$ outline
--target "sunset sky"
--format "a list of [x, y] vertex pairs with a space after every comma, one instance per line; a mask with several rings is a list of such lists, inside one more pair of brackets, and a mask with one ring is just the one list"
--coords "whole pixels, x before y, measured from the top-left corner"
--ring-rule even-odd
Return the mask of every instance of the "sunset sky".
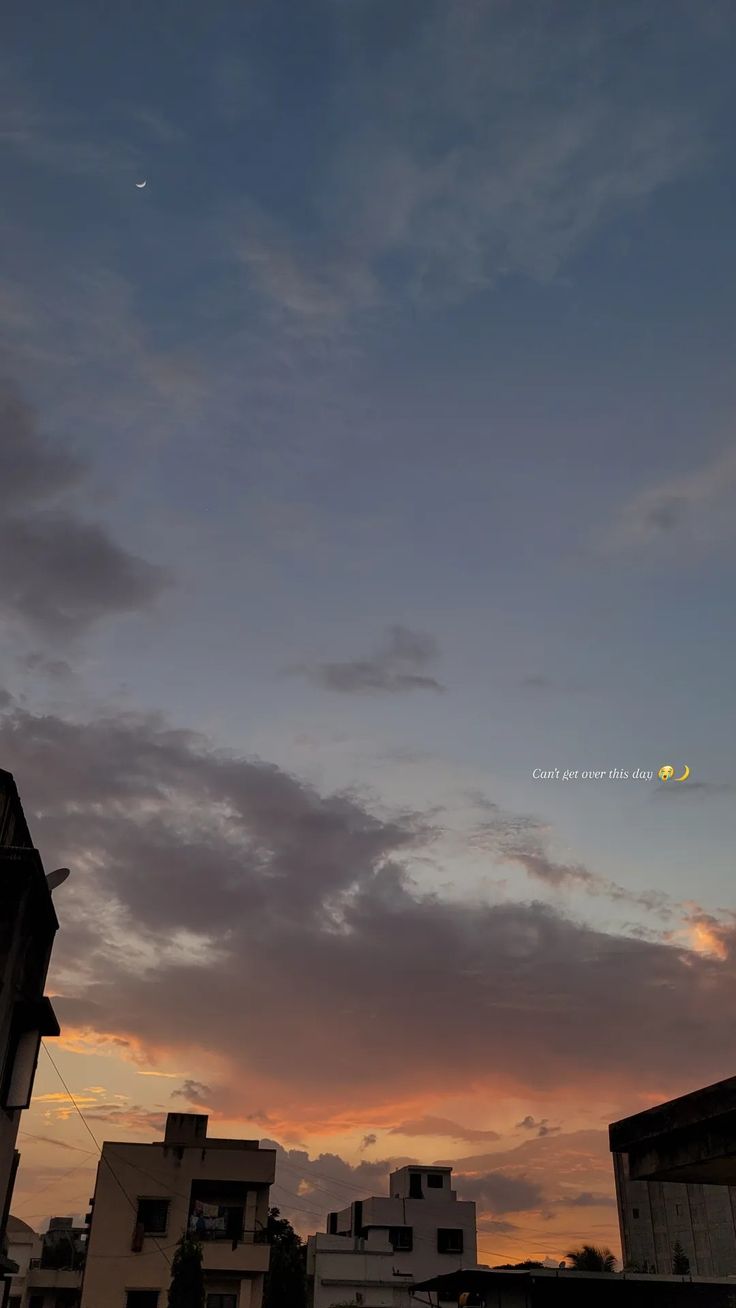
[[[277, 1143], [277, 1202], [303, 1233], [324, 1227], [325, 1212], [384, 1189], [389, 1167], [410, 1160], [452, 1163], [459, 1197], [478, 1201], [480, 1262], [559, 1257], [583, 1239], [619, 1248], [607, 1122], [734, 1072], [736, 993], [734, 694], [736, 207], [736, 12], [729, 0], [523, 0], [128, 0], [128, 4], [8, 0], [0, 72], [2, 179], [0, 302], [0, 766], [13, 772], [46, 867], [73, 869], [55, 898], [61, 923], [48, 986], [64, 1029], [50, 1051], [96, 1139], [156, 1140], [167, 1110], [209, 1111], [212, 1132]], [[14, 1212], [34, 1224], [87, 1209], [96, 1147], [43, 1053], [34, 1104], [24, 1118]], [[534, 769], [648, 770], [653, 779], [535, 780]], [[684, 784], [656, 780], [663, 763], [692, 770]]]

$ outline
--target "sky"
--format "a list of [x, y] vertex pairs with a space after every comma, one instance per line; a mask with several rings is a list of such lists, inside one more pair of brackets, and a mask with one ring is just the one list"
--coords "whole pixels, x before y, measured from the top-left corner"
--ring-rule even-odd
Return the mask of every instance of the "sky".
[[[384, 1189], [389, 1168], [408, 1160], [452, 1163], [458, 1195], [478, 1201], [480, 1262], [560, 1257], [583, 1239], [619, 1247], [606, 1124], [628, 1113], [733, 1073], [736, 963], [733, 681], [736, 448], [734, 441], [736, 15], [728, 0], [596, 3], [573, 0], [237, 0], [54, 4], [9, 2], [0, 71], [4, 196], [0, 220], [0, 765], [14, 773], [45, 866], [73, 869], [55, 897], [61, 925], [48, 982], [64, 1033], [40, 1064], [34, 1104], [24, 1121], [15, 1213], [34, 1224], [87, 1209], [99, 1139], [156, 1140], [167, 1110], [208, 1111], [212, 1133], [266, 1139], [279, 1147], [276, 1200], [303, 1233], [324, 1228], [325, 1212]], [[669, 762], [688, 781], [660, 783], [656, 771]]]

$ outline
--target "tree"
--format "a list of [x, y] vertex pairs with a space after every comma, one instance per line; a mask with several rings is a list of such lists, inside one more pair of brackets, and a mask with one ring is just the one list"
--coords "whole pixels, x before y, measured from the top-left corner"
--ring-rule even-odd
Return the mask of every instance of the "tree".
[[690, 1275], [690, 1261], [679, 1241], [676, 1241], [673, 1247], [672, 1254], [672, 1271], [674, 1275]]
[[570, 1251], [566, 1256], [571, 1263], [574, 1270], [611, 1273], [615, 1271], [616, 1260], [614, 1254], [607, 1248], [602, 1248], [586, 1244], [579, 1249]]
[[202, 1248], [199, 1242], [185, 1233], [179, 1240], [172, 1264], [172, 1277], [168, 1295], [168, 1308], [204, 1308], [205, 1295]]
[[270, 1248], [270, 1265], [264, 1284], [263, 1308], [306, 1308], [306, 1246], [287, 1219], [282, 1218], [278, 1208], [270, 1208], [267, 1229]]
[[532, 1270], [543, 1269], [544, 1265], [542, 1262], [531, 1260], [526, 1260], [522, 1262], [514, 1264], [505, 1264], [496, 1266], [493, 1270]]

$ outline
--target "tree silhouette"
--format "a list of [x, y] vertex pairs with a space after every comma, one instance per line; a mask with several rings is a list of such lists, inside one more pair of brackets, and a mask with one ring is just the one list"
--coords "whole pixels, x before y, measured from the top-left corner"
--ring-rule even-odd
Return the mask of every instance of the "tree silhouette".
[[178, 1243], [172, 1264], [172, 1277], [168, 1295], [168, 1308], [204, 1308], [205, 1296], [202, 1256], [202, 1248], [198, 1241], [183, 1233]]
[[672, 1250], [672, 1272], [676, 1275], [690, 1275], [690, 1261], [682, 1246], [679, 1241], [676, 1241]]
[[288, 1220], [281, 1217], [279, 1209], [274, 1207], [269, 1210], [268, 1225], [268, 1236], [270, 1247], [270, 1265], [264, 1284], [263, 1308], [306, 1308], [306, 1247]]
[[616, 1259], [613, 1253], [607, 1248], [600, 1248], [586, 1243], [579, 1249], [570, 1251], [566, 1256], [571, 1263], [574, 1270], [611, 1273], [615, 1271]]

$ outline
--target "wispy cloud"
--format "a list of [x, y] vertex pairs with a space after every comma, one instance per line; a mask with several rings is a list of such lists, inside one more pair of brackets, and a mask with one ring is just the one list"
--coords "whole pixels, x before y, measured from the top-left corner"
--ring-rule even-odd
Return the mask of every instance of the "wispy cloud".
[[389, 628], [385, 642], [366, 658], [292, 666], [287, 672], [303, 675], [324, 689], [345, 694], [405, 693], [417, 690], [430, 690], [441, 693], [445, 688], [437, 679], [424, 671], [438, 656], [438, 648], [434, 638], [398, 625]]
[[412, 1137], [435, 1136], [470, 1142], [494, 1141], [500, 1139], [499, 1134], [493, 1130], [473, 1128], [442, 1117], [425, 1116], [414, 1120], [403, 1121], [390, 1129], [389, 1134]]
[[736, 448], [728, 448], [689, 473], [675, 478], [668, 478], [637, 494], [622, 508], [609, 534], [609, 546], [617, 551], [637, 550], [652, 546], [664, 551], [676, 548], [680, 550], [685, 541], [697, 548], [715, 547], [736, 533]]

